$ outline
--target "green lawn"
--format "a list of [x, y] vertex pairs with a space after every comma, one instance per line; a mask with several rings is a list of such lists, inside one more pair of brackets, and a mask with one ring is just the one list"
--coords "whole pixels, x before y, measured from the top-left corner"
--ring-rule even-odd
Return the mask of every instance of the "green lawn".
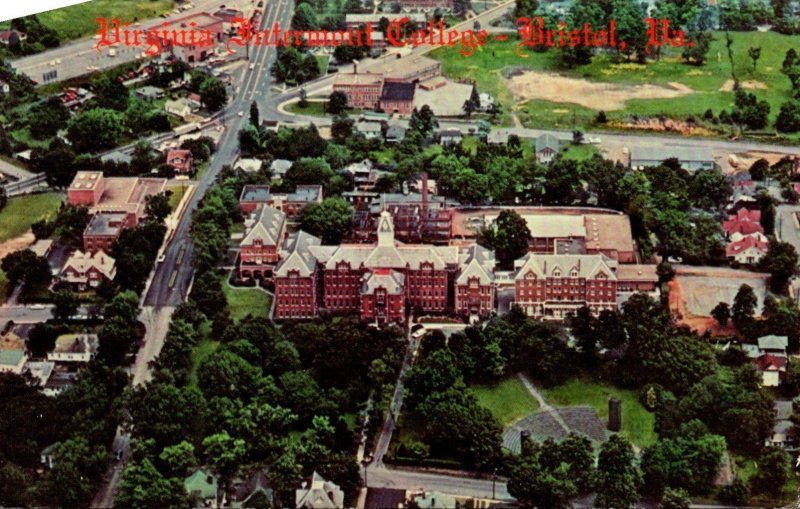
[[610, 385], [597, 383], [581, 379], [573, 379], [568, 382], [559, 386], [542, 390], [543, 396], [550, 405], [559, 406], [589, 405], [596, 409], [601, 419], [608, 418], [608, 399], [613, 396], [621, 400], [622, 404], [622, 435], [639, 447], [644, 447], [650, 445], [656, 441], [656, 435], [654, 431], [654, 414], [648, 411], [639, 403], [637, 395], [634, 391], [620, 389]]
[[[790, 475], [780, 495], [772, 493], [763, 494], [752, 497], [750, 501], [751, 505], [768, 506], [766, 507], [790, 505], [792, 501], [796, 501], [798, 489], [798, 480], [796, 475]], [[757, 473], [758, 466], [755, 460], [741, 456], [735, 455], [732, 457], [737, 475], [746, 483], [751, 477]]]
[[599, 153], [598, 149], [593, 145], [587, 144], [577, 145], [570, 144], [562, 146], [560, 153], [564, 159], [580, 161], [590, 159], [595, 154]]
[[[676, 99], [639, 99], [628, 101], [624, 110], [608, 111], [609, 120], [619, 120], [633, 114], [644, 115], [666, 115], [675, 117], [698, 116], [710, 107], [717, 115], [721, 109], [732, 110], [733, 92], [719, 90], [731, 78], [730, 65], [727, 58], [724, 34], [715, 32], [706, 64], [698, 67], [685, 64], [680, 57], [680, 48], [669, 48], [660, 60], [641, 65], [630, 63], [615, 63], [609, 56], [596, 55], [591, 64], [568, 69], [561, 65], [559, 52], [556, 48], [543, 53], [527, 52], [527, 58], [520, 57], [516, 51], [517, 40], [513, 37], [507, 42], [490, 41], [468, 59], [458, 54], [459, 48], [438, 48], [430, 55], [442, 61], [444, 74], [452, 78], [475, 80], [479, 90], [491, 93], [502, 103], [504, 112], [515, 108], [524, 124], [537, 127], [571, 127], [574, 119], [576, 127], [592, 127], [594, 112], [590, 109], [570, 104], [568, 95], [558, 100], [537, 100], [516, 104], [505, 83], [504, 74], [513, 69], [533, 69], [591, 81], [631, 85], [649, 84], [667, 86], [674, 81], [689, 87], [696, 92]], [[771, 121], [775, 120], [781, 104], [790, 98], [790, 81], [780, 71], [786, 51], [796, 44], [796, 38], [771, 32], [754, 32], [732, 32], [735, 71], [740, 82], [755, 81], [766, 87], [755, 91], [759, 99], [766, 99], [771, 105]], [[761, 57], [754, 71], [747, 49], [756, 46], [761, 47]]]
[[26, 144], [29, 148], [47, 148], [52, 140], [54, 138], [49, 138], [42, 140], [34, 138], [31, 134], [29, 128], [25, 127], [25, 128], [9, 132], [11, 136], [15, 141]]
[[234, 288], [230, 287], [227, 282], [224, 275], [221, 280], [223, 291], [226, 297], [231, 313], [232, 320], [238, 320], [250, 314], [259, 317], [267, 317], [272, 304], [272, 296], [268, 294], [263, 290], [259, 288], [238, 287]]
[[292, 113], [297, 114], [311, 116], [326, 116], [327, 114], [325, 110], [327, 101], [309, 101], [307, 106], [304, 108], [299, 105], [299, 102], [294, 102], [287, 105], [286, 110]]
[[319, 67], [320, 73], [322, 76], [326, 75], [328, 69], [330, 57], [326, 55], [316, 55], [315, 57], [317, 61]]
[[0, 243], [19, 236], [28, 231], [32, 223], [36, 222], [43, 218], [50, 218], [54, 217], [63, 199], [63, 195], [56, 193], [42, 193], [9, 198], [7, 205], [0, 213]]
[[156, 17], [173, 9], [175, 4], [173, 0], [93, 0], [88, 2], [59, 9], [52, 10], [38, 14], [40, 21], [47, 26], [56, 30], [62, 39], [74, 39], [98, 32], [99, 26], [95, 19], [100, 16], [109, 19], [116, 17], [122, 22], [134, 23], [141, 20]]
[[211, 323], [207, 321], [199, 327], [200, 336], [200, 340], [198, 344], [192, 352], [192, 368], [189, 377], [189, 385], [197, 387], [197, 371], [200, 364], [210, 355], [216, 350], [220, 342], [211, 339]]
[[490, 410], [495, 417], [505, 426], [537, 410], [538, 404], [534, 397], [530, 394], [521, 382], [516, 376], [511, 376], [492, 386], [477, 386], [471, 387], [479, 403]]
[[176, 209], [187, 190], [186, 186], [181, 185], [168, 188], [172, 193], [169, 198], [169, 204], [172, 211], [174, 212]]

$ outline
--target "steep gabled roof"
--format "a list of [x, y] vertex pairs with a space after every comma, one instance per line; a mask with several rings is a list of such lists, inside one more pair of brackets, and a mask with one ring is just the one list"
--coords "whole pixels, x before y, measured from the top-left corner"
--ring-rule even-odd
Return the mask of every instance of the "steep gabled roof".
[[287, 256], [284, 255], [275, 270], [275, 276], [280, 277], [286, 277], [290, 271], [296, 270], [301, 277], [307, 277], [314, 273], [317, 261], [309, 248], [312, 246], [318, 246], [322, 243], [320, 239], [301, 230], [294, 234], [287, 243], [286, 250]]
[[482, 284], [490, 284], [494, 279], [494, 274], [493, 269], [495, 265], [495, 257], [493, 252], [477, 244], [470, 247], [461, 263], [463, 268], [456, 280], [456, 284], [467, 284], [470, 279], [477, 276]]
[[514, 263], [517, 268], [515, 280], [522, 280], [531, 271], [538, 277], [553, 277], [554, 270], [559, 269], [561, 278], [569, 278], [573, 270], [577, 270], [577, 277], [587, 279], [594, 279], [600, 274], [604, 274], [608, 280], [617, 280], [616, 276], [609, 265], [610, 260], [602, 255], [558, 255], [529, 253]]
[[277, 246], [280, 242], [280, 236], [283, 230], [285, 219], [285, 214], [281, 211], [273, 207], [261, 205], [257, 208], [253, 215], [254, 222], [243, 239], [240, 245], [245, 246], [253, 245], [257, 240], [261, 241], [263, 245], [270, 246]]

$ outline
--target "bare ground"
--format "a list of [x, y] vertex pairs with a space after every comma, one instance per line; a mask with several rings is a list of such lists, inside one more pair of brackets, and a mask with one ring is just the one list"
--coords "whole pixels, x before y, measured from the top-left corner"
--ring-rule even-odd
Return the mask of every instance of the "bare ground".
[[[764, 90], [769, 87], [763, 82], [752, 80], [740, 82], [740, 87], [747, 89], [760, 90]], [[719, 91], [730, 92], [734, 90], [734, 82], [732, 79], [729, 79], [720, 87]]]
[[20, 236], [6, 241], [0, 244], [0, 259], [13, 252], [24, 249], [32, 245], [35, 241], [34, 233], [28, 232]]
[[557, 102], [566, 102], [575, 103], [585, 107], [597, 110], [618, 110], [624, 108], [626, 101], [633, 99], [666, 99], [677, 98], [694, 92], [683, 84], [671, 83], [669, 88], [649, 84], [633, 86], [593, 82], [583, 79], [569, 78], [554, 74], [531, 71], [520, 71], [508, 79], [508, 86], [517, 102], [522, 102], [535, 99]]

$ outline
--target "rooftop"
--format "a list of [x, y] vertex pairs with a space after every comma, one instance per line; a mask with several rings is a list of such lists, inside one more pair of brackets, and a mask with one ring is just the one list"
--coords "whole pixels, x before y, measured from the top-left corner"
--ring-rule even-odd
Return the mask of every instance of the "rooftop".
[[287, 201], [300, 202], [306, 202], [308, 203], [320, 200], [322, 195], [322, 186], [318, 185], [298, 185], [293, 193], [289, 193], [287, 196]]
[[281, 236], [284, 230], [285, 220], [285, 215], [281, 210], [265, 205], [259, 205], [251, 217], [252, 221], [241, 244], [249, 246], [254, 244], [259, 241], [266, 246], [278, 246], [281, 240]]
[[123, 212], [101, 212], [92, 216], [84, 232], [84, 235], [118, 235], [127, 215]]
[[619, 280], [628, 281], [658, 281], [657, 265], [653, 264], [642, 265], [634, 264], [621, 264], [617, 266], [616, 275]]
[[585, 225], [587, 234], [586, 243], [587, 249], [606, 251], [607, 250], [629, 251], [633, 251], [633, 240], [631, 230], [630, 219], [627, 215], [621, 214], [588, 214], [585, 216]]
[[103, 173], [95, 171], [78, 171], [76, 174], [68, 190], [78, 190], [95, 189], [103, 179]]
[[96, 353], [98, 346], [98, 338], [97, 334], [66, 334], [58, 337], [53, 352], [57, 354], [72, 353], [88, 353], [92, 354]]
[[416, 87], [414, 83], [387, 81], [384, 84], [381, 96], [381, 101], [413, 101]]
[[245, 185], [240, 196], [240, 202], [266, 202], [270, 200], [270, 185]]
[[659, 164], [665, 160], [672, 158], [676, 158], [682, 162], [712, 162], [714, 161], [711, 149], [707, 147], [684, 146], [676, 147], [669, 147], [661, 145], [638, 145], [631, 148], [631, 161], [638, 161]]
[[557, 138], [551, 134], [547, 133], [536, 138], [535, 143], [535, 147], [536, 153], [546, 149], [550, 149], [557, 152], [559, 149], [559, 142]]

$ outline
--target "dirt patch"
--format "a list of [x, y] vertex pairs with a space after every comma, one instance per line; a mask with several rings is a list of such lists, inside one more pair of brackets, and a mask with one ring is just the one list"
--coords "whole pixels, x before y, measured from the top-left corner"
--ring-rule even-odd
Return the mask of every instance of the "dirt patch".
[[594, 110], [618, 110], [624, 108], [626, 101], [633, 99], [667, 99], [678, 98], [694, 91], [682, 84], [670, 88], [647, 84], [633, 86], [593, 82], [583, 79], [570, 78], [553, 74], [530, 71], [515, 71], [508, 77], [508, 86], [516, 101], [523, 102], [535, 99], [557, 102], [571, 102]]
[[24, 249], [32, 245], [35, 241], [35, 236], [30, 231], [18, 237], [9, 240], [0, 244], [0, 259], [13, 252]]
[[[768, 88], [766, 84], [762, 82], [751, 80], [740, 82], [741, 88], [756, 90], [764, 90]], [[719, 91], [726, 92], [730, 92], [734, 90], [734, 82], [732, 79], [728, 79], [720, 88]]]
[[713, 132], [705, 128], [694, 123], [666, 118], [648, 117], [626, 122], [614, 121], [609, 123], [609, 127], [624, 129], [633, 129], [660, 132], [673, 132], [688, 136], [711, 136]]

